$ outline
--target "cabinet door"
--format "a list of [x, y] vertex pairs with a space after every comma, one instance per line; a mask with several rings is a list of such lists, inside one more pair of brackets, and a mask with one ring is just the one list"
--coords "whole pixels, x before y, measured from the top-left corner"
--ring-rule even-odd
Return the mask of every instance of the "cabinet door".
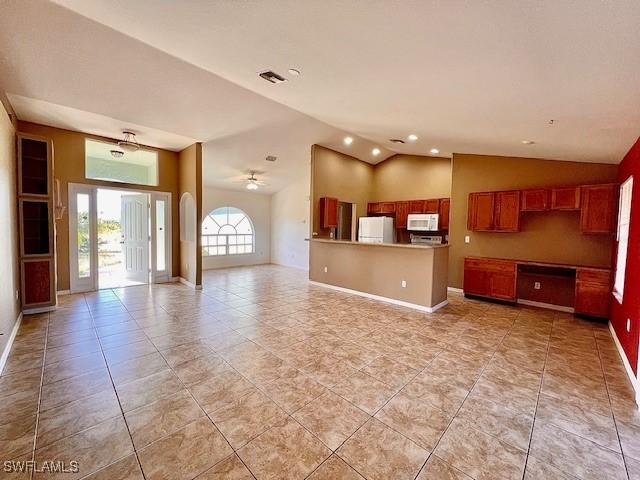
[[575, 312], [578, 313], [592, 316], [606, 318], [609, 314], [610, 297], [609, 286], [604, 284], [598, 283], [584, 282], [579, 280], [576, 281]]
[[508, 192], [495, 192], [495, 212], [494, 227], [496, 231], [505, 232], [515, 232], [519, 231], [520, 207], [520, 191], [512, 191]]
[[395, 211], [395, 203], [393, 202], [380, 202], [380, 213], [394, 213]]
[[428, 200], [424, 200], [424, 213], [439, 213], [439, 199], [430, 199]]
[[53, 268], [53, 259], [40, 259], [36, 260], [22, 260], [22, 303], [24, 307], [35, 307], [47, 305], [54, 303], [54, 285], [52, 281], [54, 277]]
[[338, 199], [331, 197], [321, 197], [320, 202], [321, 228], [333, 228], [337, 227], [338, 207]]
[[379, 203], [375, 202], [369, 202], [367, 206], [367, 213], [370, 214], [375, 213], [379, 213]]
[[582, 187], [581, 197], [581, 231], [584, 233], [605, 234], [614, 233], [616, 225], [616, 218], [618, 186], [614, 184], [607, 185], [591, 185]]
[[553, 188], [551, 191], [551, 210], [578, 210], [580, 207], [580, 187], [576, 186], [577, 187]]
[[472, 193], [469, 195], [468, 208], [468, 229], [472, 231], [494, 231], [494, 208], [495, 194], [492, 192], [484, 192], [482, 193]]
[[450, 199], [446, 198], [444, 199], [440, 199], [439, 206], [439, 230], [448, 230], [449, 228], [450, 203]]
[[464, 272], [463, 289], [465, 294], [488, 296], [489, 294], [489, 282], [488, 273], [483, 270], [465, 267]]
[[489, 296], [499, 299], [515, 301], [516, 293], [516, 277], [515, 273], [507, 273], [491, 272], [489, 275]]
[[525, 190], [521, 192], [521, 211], [544, 211], [549, 209], [549, 191], [544, 189], [537, 189], [533, 190]]
[[409, 201], [400, 201], [395, 203], [396, 224], [396, 228], [407, 228], [407, 219], [409, 211]]
[[409, 213], [412, 214], [420, 214], [424, 212], [424, 200], [411, 200], [409, 204]]

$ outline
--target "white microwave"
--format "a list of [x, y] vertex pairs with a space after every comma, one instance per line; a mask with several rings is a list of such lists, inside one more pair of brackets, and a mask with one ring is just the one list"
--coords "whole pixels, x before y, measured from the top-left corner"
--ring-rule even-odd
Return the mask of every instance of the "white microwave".
[[407, 220], [407, 230], [412, 231], [437, 231], [438, 229], [439, 214], [409, 214]]

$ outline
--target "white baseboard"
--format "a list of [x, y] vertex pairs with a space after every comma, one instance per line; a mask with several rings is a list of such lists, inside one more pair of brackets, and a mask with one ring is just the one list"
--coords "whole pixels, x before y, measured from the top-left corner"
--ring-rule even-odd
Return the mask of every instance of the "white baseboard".
[[464, 293], [463, 290], [463, 289], [455, 287], [447, 287], [447, 290], [454, 293]]
[[71, 293], [70, 290], [58, 290], [57, 293], [58, 296], [62, 296], [69, 295]]
[[53, 305], [53, 306], [40, 307], [36, 308], [31, 308], [23, 309], [22, 312], [23, 314], [27, 315], [43, 313], [55, 311], [57, 309], [57, 305]]
[[202, 290], [202, 285], [196, 285], [193, 283], [181, 277], [179, 277], [179, 281], [180, 283], [190, 287], [191, 288], [195, 290]]
[[611, 322], [609, 322], [608, 325], [612, 336], [619, 354], [622, 359], [626, 372], [634, 389], [635, 393], [635, 397], [636, 405], [640, 408], [640, 383], [639, 379], [635, 376], [624, 351]]
[[12, 330], [5, 348], [0, 357], [0, 376], [3, 371], [7, 361], [14, 341], [21, 323], [24, 313], [20, 312]]
[[516, 302], [518, 304], [542, 308], [564, 312], [570, 313], [574, 313], [575, 309], [572, 307], [564, 306], [529, 300], [523, 299], [517, 299]]
[[367, 298], [393, 304], [417, 310], [428, 313], [432, 313], [445, 306], [448, 304], [448, 299], [432, 307], [429, 307], [412, 303], [386, 297], [350, 289], [333, 285], [310, 280], [310, 284], [338, 291], [353, 294]]

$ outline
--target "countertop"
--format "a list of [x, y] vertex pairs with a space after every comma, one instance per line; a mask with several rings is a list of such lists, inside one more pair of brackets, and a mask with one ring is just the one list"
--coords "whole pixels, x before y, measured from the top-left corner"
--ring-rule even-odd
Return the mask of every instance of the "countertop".
[[361, 246], [378, 247], [398, 248], [421, 249], [425, 249], [448, 248], [450, 244], [436, 245], [427, 245], [391, 243], [367, 243], [354, 241], [340, 240], [320, 238], [314, 238], [310, 241], [315, 242], [324, 243], [341, 244]]
[[498, 258], [489, 257], [469, 256], [464, 258], [479, 260], [494, 260], [510, 262], [520, 265], [525, 265], [547, 267], [551, 267], [571, 269], [584, 269], [606, 271], [611, 271], [612, 267], [607, 267], [587, 265], [568, 264], [562, 263], [546, 262], [527, 260]]

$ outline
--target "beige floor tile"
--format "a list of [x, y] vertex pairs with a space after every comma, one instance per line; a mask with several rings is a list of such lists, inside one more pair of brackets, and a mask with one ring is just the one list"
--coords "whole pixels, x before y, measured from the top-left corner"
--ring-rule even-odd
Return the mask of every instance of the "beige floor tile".
[[203, 418], [187, 425], [181, 429], [166, 437], [151, 444], [139, 452], [138, 456], [144, 473], [147, 480], [167, 479], [178, 480], [192, 479], [234, 452], [223, 437], [208, 418]]
[[450, 381], [435, 376], [427, 372], [423, 372], [403, 388], [402, 393], [414, 397], [416, 397], [428, 402], [453, 416], [458, 410], [469, 393], [467, 389], [458, 385], [454, 381]]
[[236, 454], [233, 455], [218, 463], [208, 470], [196, 478], [196, 480], [253, 480], [254, 478]]
[[419, 371], [393, 359], [386, 356], [379, 356], [365, 366], [362, 371], [382, 382], [395, 388], [400, 388], [410, 381]]
[[623, 452], [625, 457], [631, 457], [640, 462], [640, 426], [629, 424], [622, 422], [617, 422], [618, 431]]
[[104, 346], [104, 355], [109, 365], [112, 365], [157, 352], [156, 348], [152, 342], [145, 338], [142, 340], [137, 342], [124, 345], [114, 346]]
[[291, 369], [281, 377], [271, 382], [264, 384], [261, 388], [266, 394], [284, 410], [290, 414], [298, 410], [311, 401], [323, 394], [326, 390], [326, 388], [301, 372], [294, 369]]
[[180, 364], [174, 367], [174, 371], [179, 378], [187, 385], [199, 382], [205, 379], [214, 377], [224, 372], [231, 370], [230, 366], [220, 357], [214, 354], [210, 354], [205, 356], [199, 357]]
[[388, 402], [374, 417], [408, 438], [426, 450], [432, 451], [451, 421], [451, 416], [424, 400], [401, 393]]
[[207, 413], [211, 413], [223, 407], [231, 404], [238, 399], [255, 389], [254, 385], [249, 382], [240, 375], [233, 371], [227, 371], [216, 377], [208, 379], [190, 386], [190, 390], [198, 403]]
[[0, 426], [0, 460], [7, 460], [27, 453], [33, 450], [33, 446], [36, 426], [36, 412], [32, 413], [34, 414], [17, 417], [8, 423]]
[[71, 461], [76, 461], [78, 466], [78, 473], [62, 473], [51, 475], [47, 473], [35, 474], [34, 479], [76, 479], [90, 474], [132, 453], [133, 447], [123, 418], [120, 416], [101, 423], [81, 432], [65, 438], [35, 452], [35, 460], [39, 463], [47, 461], [62, 461], [69, 466]]
[[293, 414], [294, 418], [332, 450], [335, 450], [362, 425], [368, 420], [370, 416], [335, 393], [329, 391]]
[[239, 456], [252, 472], [257, 479], [304, 478], [319, 466], [332, 453], [322, 443], [296, 422], [290, 419], [271, 428], [250, 442], [237, 452]]
[[139, 379], [164, 370], [168, 370], [169, 368], [164, 358], [157, 352], [154, 353], [112, 365], [109, 368], [113, 382], [117, 386]]
[[151, 443], [166, 436], [205, 415], [187, 390], [182, 390], [177, 393], [126, 413], [125, 416], [135, 448], [139, 450]]
[[546, 425], [537, 422], [534, 428], [530, 450], [530, 454], [543, 462], [551, 465], [565, 473], [584, 479], [622, 479], [627, 478], [621, 454], [606, 449], [586, 439], [573, 434], [552, 425]]
[[163, 350], [160, 352], [170, 366], [175, 368], [176, 366], [188, 361], [198, 358], [210, 355], [212, 351], [208, 346], [201, 341], [190, 343]]
[[4, 425], [13, 422], [22, 417], [31, 416], [37, 413], [38, 407], [38, 396], [28, 391], [23, 391], [4, 397], [0, 403], [0, 425]]
[[552, 479], [557, 480], [575, 480], [575, 477], [566, 474], [552, 466], [542, 461], [531, 455], [529, 455], [527, 461], [524, 478], [524, 480], [548, 480]]
[[344, 462], [341, 458], [334, 454], [318, 467], [308, 478], [308, 480], [364, 480], [363, 477], [352, 468]]
[[454, 419], [450, 427], [443, 436], [434, 453], [446, 462], [477, 480], [502, 479], [521, 479], [524, 471], [526, 456], [526, 452], [501, 441], [472, 427], [467, 423], [459, 419]]
[[510, 409], [519, 411], [529, 415], [533, 415], [535, 411], [538, 394], [538, 390], [526, 388], [513, 384], [501, 378], [485, 378], [483, 375], [478, 381], [471, 392], [471, 396], [478, 396], [502, 405]]
[[333, 391], [371, 415], [375, 414], [397, 391], [397, 389], [381, 382], [370, 376], [362, 372], [357, 372], [338, 385], [331, 387]]
[[104, 369], [105, 364], [102, 352], [97, 352], [63, 361], [46, 365], [44, 371], [43, 383], [48, 384], [69, 378], [77, 376], [90, 372]]
[[123, 411], [127, 412], [161, 399], [168, 397], [181, 390], [183, 386], [179, 379], [169, 370], [164, 370], [159, 372], [125, 384], [119, 385], [116, 387], [119, 400]]
[[375, 419], [371, 419], [340, 447], [336, 453], [350, 465], [366, 478], [372, 480], [386, 480], [392, 478], [400, 480], [405, 479], [414, 479], [429, 455], [427, 451], [400, 434]]
[[3, 397], [17, 393], [28, 391], [37, 393], [40, 387], [42, 372], [42, 368], [34, 368], [17, 373], [0, 376], [0, 402]]
[[135, 455], [131, 455], [122, 459], [87, 477], [86, 480], [144, 480], [144, 478], [137, 459]]
[[630, 480], [640, 480], [640, 461], [636, 460], [632, 458], [625, 458], [629, 479]]
[[287, 417], [286, 413], [264, 394], [254, 389], [253, 391], [239, 398], [230, 404], [210, 413], [209, 416], [234, 449], [238, 449], [276, 423], [281, 423]]
[[473, 479], [461, 471], [448, 464], [434, 454], [432, 454], [422, 470], [415, 480], [473, 480]]
[[96, 371], [45, 385], [42, 388], [40, 410], [43, 411], [60, 406], [72, 401], [81, 399], [99, 392], [113, 390], [113, 386], [107, 369], [103, 368]]

